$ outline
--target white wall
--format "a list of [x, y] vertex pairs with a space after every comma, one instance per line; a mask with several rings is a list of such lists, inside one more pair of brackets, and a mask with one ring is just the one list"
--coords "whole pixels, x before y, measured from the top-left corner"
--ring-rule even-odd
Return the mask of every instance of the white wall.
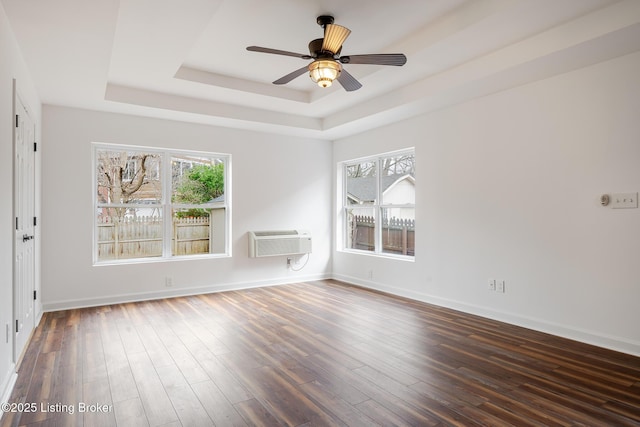
[[[18, 91], [26, 104], [30, 107], [37, 126], [36, 133], [39, 137], [40, 111], [40, 102], [12, 32], [3, 7], [0, 2], [0, 182], [4, 183], [0, 188], [0, 332], [0, 402], [7, 398], [10, 382], [15, 380], [15, 367], [13, 361], [13, 279], [12, 275], [13, 263], [13, 169], [13, 136], [14, 124], [13, 83], [15, 78]], [[36, 233], [36, 263], [39, 258], [38, 236]], [[9, 332], [8, 340], [6, 334], [7, 327]], [[36, 311], [42, 311], [39, 306]]]
[[[335, 142], [334, 162], [412, 146], [416, 146], [417, 230], [415, 263], [335, 252], [333, 270], [336, 277], [351, 282], [640, 355], [640, 273], [640, 209], [616, 210], [599, 206], [598, 199], [602, 193], [640, 191], [640, 52], [503, 92]], [[506, 293], [502, 294], [488, 290], [487, 279], [506, 279]]]
[[[46, 143], [42, 151], [43, 177], [42, 224], [44, 258], [42, 268], [43, 303], [46, 310], [183, 294], [256, 286], [328, 277], [330, 270], [330, 256], [332, 174], [331, 169], [332, 144], [328, 142], [154, 119], [51, 106], [43, 106], [43, 137]], [[120, 265], [92, 266], [92, 195], [91, 142], [112, 143], [228, 153], [232, 154], [232, 257], [223, 259], [187, 260]], [[298, 273], [286, 269], [286, 257], [247, 258], [247, 234], [249, 230], [292, 229], [309, 229], [313, 236], [313, 253], [307, 266]], [[165, 276], [172, 276], [173, 288], [165, 288]]]

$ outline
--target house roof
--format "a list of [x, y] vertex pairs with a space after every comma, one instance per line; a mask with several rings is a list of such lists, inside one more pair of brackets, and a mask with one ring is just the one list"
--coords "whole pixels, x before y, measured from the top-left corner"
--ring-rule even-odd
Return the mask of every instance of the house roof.
[[[376, 176], [366, 176], [368, 177], [349, 178], [347, 188], [347, 196], [353, 200], [359, 202], [370, 202], [375, 200], [376, 196]], [[381, 177], [381, 184], [383, 194], [390, 188], [397, 183], [406, 179], [413, 183], [415, 182], [413, 176], [409, 174], [393, 174], [391, 175]]]
[[225, 201], [225, 194], [223, 194], [210, 200], [206, 203], [220, 203]]

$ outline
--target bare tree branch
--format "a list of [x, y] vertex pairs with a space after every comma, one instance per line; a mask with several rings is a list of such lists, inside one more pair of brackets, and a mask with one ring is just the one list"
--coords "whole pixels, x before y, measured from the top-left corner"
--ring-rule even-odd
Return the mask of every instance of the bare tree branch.
[[149, 155], [145, 154], [136, 158], [136, 163], [135, 174], [133, 178], [129, 183], [122, 185], [122, 195], [127, 198], [140, 189], [143, 184], [146, 173], [146, 160]]

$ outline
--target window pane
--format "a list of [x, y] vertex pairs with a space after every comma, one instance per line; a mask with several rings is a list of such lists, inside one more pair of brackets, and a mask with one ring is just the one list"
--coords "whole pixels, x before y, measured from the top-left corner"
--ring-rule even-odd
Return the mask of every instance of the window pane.
[[199, 208], [191, 209], [173, 209], [173, 216], [172, 239], [172, 255], [177, 256], [184, 256], [200, 254], [216, 253], [221, 254], [226, 252], [226, 239], [225, 235], [226, 225], [226, 210], [223, 208], [209, 209]]
[[414, 256], [415, 252], [415, 208], [382, 208], [382, 214], [383, 218], [382, 223], [382, 252], [386, 253], [407, 255]]
[[163, 227], [161, 209], [151, 207], [147, 208], [99, 208], [97, 214], [97, 229], [98, 261], [138, 258], [157, 257], [162, 256], [162, 243]]
[[382, 204], [386, 205], [395, 204], [415, 204], [415, 174], [414, 155], [410, 154], [397, 156], [388, 157], [381, 159], [382, 174], [381, 181]]
[[220, 202], [224, 202], [224, 193], [225, 189], [224, 176], [224, 160], [219, 158], [184, 156], [172, 156], [172, 203], [181, 204], [200, 204]]
[[97, 151], [96, 165], [97, 199], [98, 203], [126, 204], [131, 203], [159, 203], [162, 199], [160, 176], [161, 166], [160, 155], [140, 151], [112, 150], [105, 150], [101, 149]]
[[368, 204], [374, 204], [376, 201], [377, 184], [376, 161], [369, 161], [345, 166], [346, 175], [347, 201], [347, 205]]
[[347, 244], [347, 248], [371, 251], [375, 251], [375, 220], [373, 208], [369, 209], [347, 209]]
[[172, 251], [175, 256], [209, 253], [210, 249], [211, 226], [210, 219], [210, 210], [204, 209], [181, 209], [173, 211]]

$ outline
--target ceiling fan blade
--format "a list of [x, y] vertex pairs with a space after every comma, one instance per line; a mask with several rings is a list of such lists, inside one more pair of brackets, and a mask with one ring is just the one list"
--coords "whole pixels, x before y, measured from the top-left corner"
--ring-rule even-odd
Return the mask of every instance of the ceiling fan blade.
[[405, 64], [407, 60], [406, 56], [403, 54], [366, 54], [362, 55], [353, 55], [340, 57], [340, 62], [344, 64], [369, 64], [380, 65], [401, 66]]
[[362, 86], [362, 84], [343, 68], [340, 74], [337, 79], [338, 81], [343, 87], [347, 91], [354, 91], [360, 89]]
[[288, 83], [294, 79], [298, 77], [308, 71], [308, 66], [305, 66], [288, 74], [273, 82], [273, 84], [280, 85]]
[[324, 30], [324, 38], [322, 46], [322, 51], [328, 51], [335, 54], [339, 51], [342, 45], [352, 31], [347, 28], [339, 25], [331, 24], [326, 24]]
[[256, 52], [267, 53], [295, 57], [303, 59], [312, 59], [311, 55], [301, 54], [293, 52], [274, 49], [256, 46], [248, 46], [245, 50]]

